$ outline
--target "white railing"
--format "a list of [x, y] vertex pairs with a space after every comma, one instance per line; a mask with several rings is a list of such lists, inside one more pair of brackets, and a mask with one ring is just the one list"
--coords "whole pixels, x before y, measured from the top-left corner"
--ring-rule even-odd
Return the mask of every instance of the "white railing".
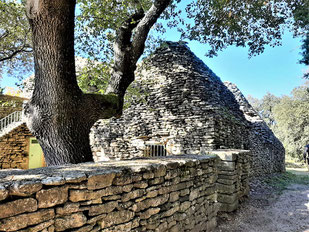
[[20, 124], [22, 121], [22, 111], [17, 111], [15, 112], [14, 112], [0, 120], [0, 134], [1, 134], [8, 129], [13, 127], [17, 124]]

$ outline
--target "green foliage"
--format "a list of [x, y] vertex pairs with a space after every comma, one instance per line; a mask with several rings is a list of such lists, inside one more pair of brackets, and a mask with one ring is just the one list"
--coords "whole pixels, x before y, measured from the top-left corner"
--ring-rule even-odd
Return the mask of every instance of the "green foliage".
[[275, 95], [268, 93], [262, 98], [262, 100], [260, 114], [269, 127], [271, 127], [271, 128], [275, 126], [274, 109], [275, 106], [280, 102], [280, 98], [275, 96]]
[[284, 25], [293, 25], [290, 21], [292, 13], [287, 0], [280, 1], [276, 0], [270, 1], [259, 0], [255, 1], [247, 0], [243, 1], [235, 0], [198, 0], [189, 4], [186, 9], [188, 16], [193, 22], [186, 25], [186, 29], [182, 31], [184, 38], [196, 40], [210, 45], [211, 49], [208, 54], [215, 55], [217, 51], [225, 48], [229, 45], [244, 46], [249, 46], [249, 56], [262, 53], [267, 45], [274, 46], [279, 45], [284, 31]]
[[293, 20], [294, 18], [294, 23], [296, 26], [294, 27], [295, 31], [295, 34], [305, 35], [308, 33], [309, 25], [309, 2], [308, 0], [304, 0], [292, 1], [291, 0], [287, 1], [288, 4], [290, 9], [292, 10]]
[[[307, 24], [305, 17], [306, 11], [302, 8], [307, 5], [307, 0], [294, 1], [290, 0], [275, 0], [269, 1], [259, 0], [255, 1], [247, 0], [208, 0], [186, 1], [185, 13], [179, 6], [180, 0], [174, 0], [161, 16], [161, 19], [166, 21], [167, 27], [176, 27], [182, 34], [183, 39], [195, 40], [211, 45], [211, 50], [207, 53], [211, 56], [230, 45], [243, 46], [248, 46], [250, 55], [261, 54], [264, 50], [266, 45], [274, 46], [279, 45], [285, 28], [289, 27], [295, 31], [295, 34], [301, 34]], [[115, 32], [130, 16], [142, 8], [146, 12], [150, 7], [153, 2], [149, 0], [139, 1], [133, 0], [121, 1], [107, 0], [109, 1], [94, 0], [88, 1], [80, 0], [79, 5], [81, 14], [77, 18], [77, 25], [79, 49], [90, 55], [98, 57], [102, 56], [111, 58], [112, 54], [112, 48], [111, 44], [115, 38]], [[155, 30], [164, 33], [165, 29], [163, 25], [157, 23], [154, 27]], [[297, 17], [297, 20], [292, 20], [293, 17]]]
[[[301, 56], [302, 54], [302, 60], [301, 58], [300, 63], [304, 64], [308, 66], [309, 66], [309, 33], [308, 33], [303, 41], [302, 48], [301, 46], [302, 50]], [[309, 70], [308, 72], [304, 74], [304, 78], [309, 78]]]
[[0, 66], [0, 80], [3, 73], [16, 77], [23, 78], [25, 73], [32, 71], [33, 65], [32, 51], [31, 44], [31, 34], [30, 29], [26, 15], [24, 9], [24, 5], [17, 1], [9, 0], [0, 0]]
[[285, 148], [287, 156], [301, 160], [305, 145], [309, 143], [309, 88], [308, 90], [309, 82], [292, 90], [291, 96], [276, 97], [268, 92], [261, 100], [250, 97], [248, 99], [251, 104], [273, 131], [278, 139], [282, 142]]
[[251, 96], [247, 96], [249, 97], [247, 98], [249, 102], [252, 106], [271, 129], [272, 128], [275, 126], [275, 120], [273, 111], [275, 106], [276, 105], [280, 102], [280, 98], [279, 98], [268, 92], [261, 100], [259, 99], [257, 99]]
[[82, 64], [78, 64], [77, 67], [77, 79], [79, 87], [83, 90], [84, 93], [99, 93], [103, 94], [110, 76], [110, 67], [107, 63], [101, 62], [95, 62], [89, 59], [80, 59]]
[[[89, 93], [104, 94], [105, 90], [107, 86], [110, 75], [111, 70], [110, 68], [110, 64], [103, 62], [96, 62], [89, 59], [79, 58], [76, 60], [77, 66], [77, 78], [78, 84], [81, 89], [84, 93]], [[125, 95], [124, 106], [125, 109], [129, 107], [133, 103], [131, 102], [141, 101], [145, 102], [145, 100], [147, 93], [141, 90], [140, 85], [139, 87], [134, 81], [128, 88]]]
[[292, 90], [292, 96], [285, 96], [281, 98], [280, 102], [274, 108], [274, 116], [276, 123], [275, 133], [282, 142], [286, 150], [287, 155], [301, 159], [303, 151], [305, 145], [309, 143], [309, 99], [308, 86], [301, 86]]
[[[78, 5], [80, 10], [80, 14], [76, 16], [76, 39], [77, 45], [76, 47], [79, 52], [84, 54], [97, 60], [110, 62], [113, 57], [113, 48], [112, 44], [115, 39], [115, 31], [122, 26], [125, 21], [132, 15], [138, 12], [142, 8], [145, 12], [150, 8], [152, 1], [148, 0], [142, 0], [138, 1], [134, 0], [119, 1], [111, 0], [93, 0], [89, 1], [83, 0], [79, 0]], [[131, 23], [134, 23], [133, 19]]]
[[[297, 1], [293, 1], [291, 5], [291, 9], [293, 9], [293, 16], [295, 23], [298, 27], [295, 27], [295, 34], [298, 35], [302, 35], [303, 37], [302, 52], [301, 51], [302, 58], [300, 61], [300, 63], [304, 64], [308, 66], [309, 66], [309, 32], [308, 34], [309, 28], [309, 1], [307, 0], [301, 0]], [[309, 78], [309, 72], [308, 72], [304, 74], [304, 78]]]

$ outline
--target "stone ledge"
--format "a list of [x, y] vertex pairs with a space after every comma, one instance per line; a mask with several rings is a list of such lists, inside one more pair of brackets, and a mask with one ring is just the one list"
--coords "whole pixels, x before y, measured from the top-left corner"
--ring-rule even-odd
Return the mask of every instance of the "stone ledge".
[[[26, 170], [17, 169], [5, 170], [0, 170], [0, 202], [11, 195], [16, 195], [16, 192], [24, 192], [25, 184], [27, 185], [27, 189], [31, 189], [35, 191], [27, 191], [26, 195], [30, 195], [41, 190], [37, 186], [41, 184], [50, 186], [51, 185], [62, 185], [70, 183], [80, 183], [84, 181], [88, 178], [87, 183], [88, 189], [99, 189], [111, 185], [114, 178], [120, 177], [122, 172], [138, 173], [150, 170], [158, 169], [154, 175], [158, 177], [163, 175], [167, 170], [161, 170], [162, 166], [166, 166], [166, 169], [173, 169], [184, 165], [189, 167], [198, 163], [207, 163], [211, 160], [217, 160], [217, 158], [213, 156], [185, 155], [180, 155], [178, 156], [172, 156], [156, 158], [149, 158], [115, 161], [110, 161], [95, 163], [86, 163], [75, 165], [52, 166], [50, 167]], [[14, 191], [10, 191], [9, 186], [12, 186], [12, 181], [14, 184]], [[100, 178], [104, 182], [97, 182]], [[109, 177], [108, 180], [101, 177]]]
[[42, 168], [34, 170], [8, 170], [0, 171], [1, 180], [0, 227], [0, 231], [116, 231], [176, 231], [186, 231], [194, 229], [210, 228], [215, 226], [218, 209], [216, 184], [217, 176], [217, 167], [219, 160], [216, 156], [190, 156], [165, 157], [98, 163], [89, 163], [77, 165]]

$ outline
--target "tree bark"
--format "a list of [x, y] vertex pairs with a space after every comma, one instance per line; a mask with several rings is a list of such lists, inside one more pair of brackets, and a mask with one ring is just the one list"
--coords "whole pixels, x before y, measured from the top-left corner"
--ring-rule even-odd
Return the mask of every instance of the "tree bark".
[[[141, 10], [132, 16], [117, 32], [117, 39], [115, 43], [115, 64], [108, 89], [105, 95], [83, 94], [77, 84], [75, 67], [74, 50], [74, 15], [76, 0], [27, 0], [27, 13], [32, 31], [35, 68], [35, 85], [32, 98], [25, 108], [25, 115], [27, 119], [27, 124], [32, 133], [36, 136], [43, 150], [47, 165], [57, 165], [93, 161], [89, 138], [90, 129], [97, 120], [120, 115], [122, 111], [123, 99], [126, 89], [134, 79], [134, 72], [136, 68], [136, 62], [143, 52], [145, 40], [150, 29], [171, 0], [157, 0], [152, 8], [146, 14]], [[133, 46], [132, 40], [133, 30], [139, 26], [139, 21], [144, 23], [139, 27], [143, 30], [135, 32], [140, 36]], [[132, 23], [133, 19], [138, 23]]]
[[106, 92], [116, 94], [119, 98], [119, 109], [118, 114], [122, 114], [123, 99], [126, 90], [130, 84], [134, 81], [135, 77], [136, 64], [144, 51], [145, 43], [152, 26], [154, 25], [162, 13], [168, 6], [172, 0], [155, 0], [149, 10], [145, 13], [141, 5], [137, 12], [127, 19], [121, 27], [116, 31], [116, 39], [114, 45], [114, 65], [112, 74]]
[[74, 14], [76, 1], [70, 0], [31, 0], [27, 2], [28, 4], [27, 11], [33, 35], [33, 43], [35, 67], [35, 86], [32, 99], [25, 108], [25, 114], [27, 118], [27, 124], [31, 131], [37, 138], [43, 150], [47, 165], [55, 165], [93, 161], [89, 138], [90, 128], [98, 118], [108, 118], [114, 115], [118, 106], [114, 96], [106, 96], [84, 95], [78, 87], [76, 78], [74, 52]]

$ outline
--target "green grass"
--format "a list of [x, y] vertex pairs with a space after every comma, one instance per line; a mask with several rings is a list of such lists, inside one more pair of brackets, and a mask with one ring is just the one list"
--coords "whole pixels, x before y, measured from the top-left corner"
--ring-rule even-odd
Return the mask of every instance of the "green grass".
[[266, 183], [275, 188], [278, 193], [280, 194], [285, 190], [287, 189], [289, 185], [294, 184], [298, 184], [309, 185], [309, 175], [296, 175], [288, 171], [287, 172], [271, 177], [265, 180]]

